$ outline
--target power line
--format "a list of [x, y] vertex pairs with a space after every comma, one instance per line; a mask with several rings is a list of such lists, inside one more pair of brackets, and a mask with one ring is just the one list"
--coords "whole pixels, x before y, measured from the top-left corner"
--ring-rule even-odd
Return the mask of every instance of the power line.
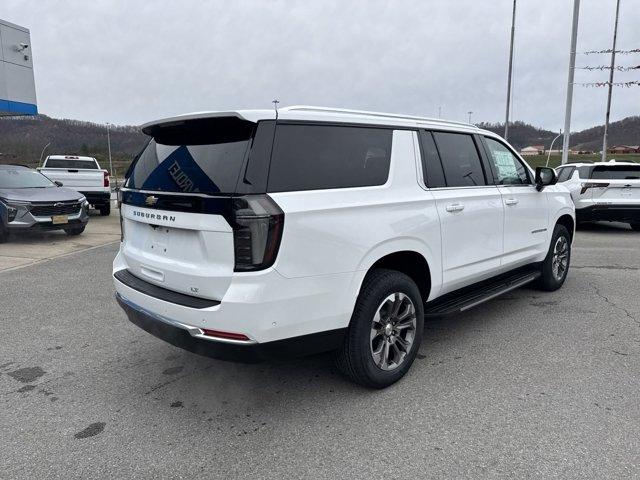
[[608, 49], [600, 50], [594, 50], [590, 51], [580, 52], [579, 53], [588, 55], [591, 54], [612, 54], [612, 53], [625, 55], [629, 54], [633, 54], [640, 53], [640, 47], [639, 49], [623, 50]]
[[[602, 65], [600, 66], [590, 66], [574, 67], [577, 69], [590, 70], [588, 71], [598, 70], [602, 71], [611, 69], [611, 66]], [[640, 70], [640, 65], [635, 66], [615, 66], [614, 69], [621, 72], [636, 70]]]

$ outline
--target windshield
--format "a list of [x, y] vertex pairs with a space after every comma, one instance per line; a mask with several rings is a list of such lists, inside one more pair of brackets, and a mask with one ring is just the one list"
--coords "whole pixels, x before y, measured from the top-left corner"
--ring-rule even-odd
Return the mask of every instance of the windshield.
[[250, 143], [255, 128], [255, 124], [234, 118], [224, 117], [212, 119], [191, 120], [172, 125], [153, 127], [149, 133], [154, 137], [147, 145], [131, 168], [126, 184], [128, 188], [153, 191], [189, 193], [234, 193]]
[[98, 166], [94, 160], [88, 160], [66, 159], [51, 159], [51, 158], [46, 161], [45, 167], [48, 168], [78, 169], [88, 169], [97, 170]]
[[54, 186], [54, 184], [45, 176], [35, 171], [26, 169], [0, 169], [0, 188], [4, 189], [23, 188], [41, 188]]

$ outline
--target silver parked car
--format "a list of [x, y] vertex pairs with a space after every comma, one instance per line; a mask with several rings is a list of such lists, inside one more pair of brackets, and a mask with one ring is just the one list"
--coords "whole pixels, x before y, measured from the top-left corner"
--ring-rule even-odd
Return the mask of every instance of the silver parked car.
[[23, 166], [7, 165], [0, 165], [0, 242], [6, 241], [10, 231], [22, 231], [34, 229], [45, 230], [63, 229], [68, 235], [78, 235], [83, 232], [89, 219], [87, 211], [89, 204], [84, 196], [72, 189], [64, 188], [60, 182], [53, 182], [40, 173]]

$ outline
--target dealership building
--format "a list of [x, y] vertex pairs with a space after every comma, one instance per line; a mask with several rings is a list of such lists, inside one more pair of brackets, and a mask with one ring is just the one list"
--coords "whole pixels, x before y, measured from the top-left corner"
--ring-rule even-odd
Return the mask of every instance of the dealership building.
[[38, 113], [37, 107], [31, 48], [30, 33], [28, 29], [0, 19], [0, 116], [15, 115], [34, 115]]

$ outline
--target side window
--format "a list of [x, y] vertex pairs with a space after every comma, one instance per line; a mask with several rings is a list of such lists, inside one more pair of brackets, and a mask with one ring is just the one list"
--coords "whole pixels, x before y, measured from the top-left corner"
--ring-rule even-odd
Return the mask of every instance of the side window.
[[570, 179], [575, 169], [575, 167], [564, 167], [559, 170], [558, 177], [558, 183], [565, 182]]
[[307, 125], [277, 124], [268, 181], [268, 192], [275, 192], [343, 188], [382, 185], [388, 180], [393, 132], [391, 129], [321, 125]]
[[486, 185], [486, 182], [479, 155], [472, 135], [465, 134], [442, 132], [434, 132], [433, 134], [441, 159], [447, 186], [451, 187], [478, 186]]
[[591, 172], [593, 168], [592, 166], [582, 166], [578, 167], [579, 174], [579, 178], [582, 179], [589, 179], [591, 176]]
[[506, 146], [499, 142], [491, 138], [485, 137], [485, 141], [489, 151], [490, 160], [495, 167], [499, 185], [526, 185], [531, 184], [528, 171], [518, 158], [514, 156]]
[[445, 187], [446, 185], [443, 169], [437, 149], [431, 132], [427, 131], [420, 131], [419, 135], [420, 141], [424, 180], [427, 187], [432, 188]]

